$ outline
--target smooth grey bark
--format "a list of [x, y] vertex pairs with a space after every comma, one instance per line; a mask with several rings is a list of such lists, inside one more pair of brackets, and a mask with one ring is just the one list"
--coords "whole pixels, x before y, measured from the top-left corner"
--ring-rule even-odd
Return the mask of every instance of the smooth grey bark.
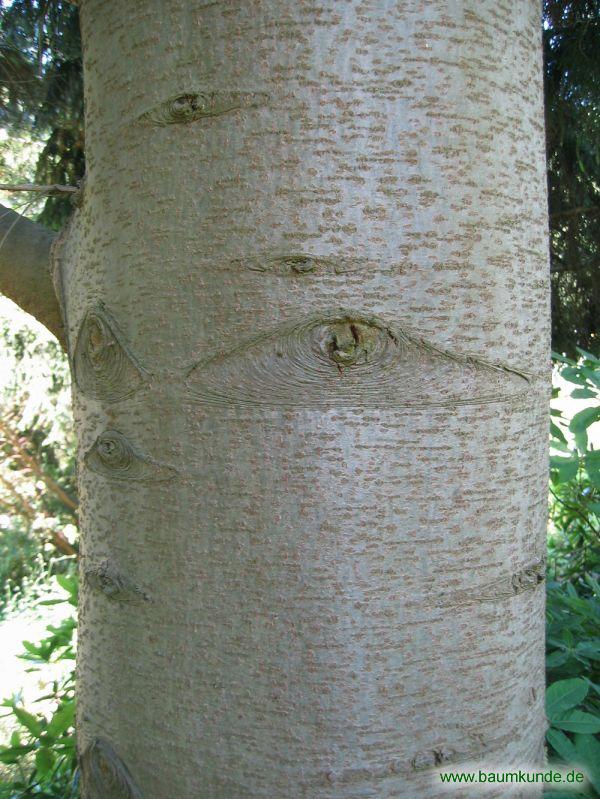
[[[514, 768], [543, 762], [544, 714], [543, 578], [545, 545], [549, 311], [539, 5], [533, 0], [434, 0], [321, 2], [158, 0], [84, 0], [80, 3], [84, 49], [88, 172], [83, 197], [54, 263], [64, 290], [78, 434], [83, 547], [78, 676], [78, 734], [86, 799], [127, 796], [148, 799], [412, 799], [447, 795], [439, 779], [440, 767]], [[487, 785], [461, 796], [524, 797], [522, 787]]]
[[65, 340], [60, 308], [51, 279], [51, 248], [56, 235], [39, 225], [27, 219], [0, 204], [0, 292], [11, 299], [27, 312], [31, 314], [50, 330], [64, 346]]

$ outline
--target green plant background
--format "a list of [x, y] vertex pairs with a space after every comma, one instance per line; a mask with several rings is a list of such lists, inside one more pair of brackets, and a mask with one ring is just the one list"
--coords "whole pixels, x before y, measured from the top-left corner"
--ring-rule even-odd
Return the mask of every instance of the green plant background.
[[[577, 360], [555, 355], [555, 380], [550, 427], [550, 503], [548, 538], [547, 610], [547, 680], [546, 711], [549, 725], [547, 740], [550, 761], [578, 766], [586, 773], [589, 781], [584, 793], [551, 791], [549, 797], [600, 797], [600, 609], [600, 585], [598, 579], [600, 560], [600, 450], [595, 449], [590, 433], [600, 421], [600, 360], [592, 354], [579, 349]], [[565, 395], [581, 406], [569, 420], [557, 406]]]

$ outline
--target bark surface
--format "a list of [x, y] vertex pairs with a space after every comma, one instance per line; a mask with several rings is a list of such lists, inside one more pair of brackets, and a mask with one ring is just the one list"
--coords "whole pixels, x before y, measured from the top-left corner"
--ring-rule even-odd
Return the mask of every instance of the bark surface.
[[[84, 194], [54, 266], [65, 289], [69, 348], [74, 367], [84, 551], [79, 656], [79, 731], [86, 799], [133, 797], [147, 799], [418, 799], [444, 796], [439, 767], [513, 767], [542, 763], [544, 730], [543, 565], [545, 546], [549, 311], [539, 5], [533, 0], [350, 0], [343, 2], [152, 0], [84, 0], [80, 3], [85, 54], [87, 176]], [[473, 797], [523, 796], [522, 787], [478, 786]]]

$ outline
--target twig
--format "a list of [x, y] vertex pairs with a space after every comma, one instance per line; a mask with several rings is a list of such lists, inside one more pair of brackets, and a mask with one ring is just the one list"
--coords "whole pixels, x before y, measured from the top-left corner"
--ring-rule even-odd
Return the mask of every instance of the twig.
[[63, 534], [59, 531], [51, 530], [50, 533], [51, 538], [54, 545], [58, 551], [65, 555], [72, 556], [77, 556], [78, 554], [77, 550], [71, 545]]
[[554, 212], [548, 215], [550, 219], [556, 219], [566, 217], [589, 214], [595, 214], [600, 212], [600, 206], [582, 206], [566, 210]]
[[0, 249], [1, 249], [13, 230], [17, 223], [23, 219], [24, 215], [33, 204], [34, 200], [31, 200], [24, 205], [23, 216], [15, 215], [15, 218], [8, 228], [8, 229], [0, 242]]
[[63, 193], [77, 193], [80, 189], [75, 186], [55, 184], [46, 185], [32, 184], [0, 184], [0, 190], [3, 190], [11, 192], [34, 192], [52, 195], [59, 195]]
[[4, 422], [0, 422], [0, 426], [9, 442], [21, 460], [30, 467], [33, 472], [46, 484], [47, 488], [59, 498], [61, 502], [75, 514], [78, 506], [76, 502], [48, 475], [45, 472], [35, 458], [28, 453], [20, 443], [17, 436], [14, 433]]
[[600, 535], [600, 530], [596, 529], [584, 512], [583, 512], [578, 508], [568, 503], [563, 500], [556, 494], [552, 488], [549, 488], [550, 492], [557, 502], [567, 509], [572, 511], [578, 515], [590, 528], [595, 535]]
[[36, 514], [35, 511], [28, 501], [22, 496], [11, 482], [0, 473], [0, 481], [13, 496], [21, 507], [24, 514], [30, 521], [34, 518]]

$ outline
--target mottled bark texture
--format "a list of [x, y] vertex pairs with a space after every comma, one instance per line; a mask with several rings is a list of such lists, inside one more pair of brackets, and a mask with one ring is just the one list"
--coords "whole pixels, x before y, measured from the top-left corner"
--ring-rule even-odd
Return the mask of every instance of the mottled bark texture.
[[65, 341], [64, 332], [59, 303], [52, 282], [50, 268], [50, 254], [55, 235], [41, 226], [21, 216], [5, 206], [0, 205], [0, 292], [12, 300], [48, 328], [64, 346]]
[[[145, 799], [413, 799], [442, 797], [438, 767], [473, 762], [488, 768], [540, 763], [543, 755], [543, 586], [548, 378], [548, 284], [539, 7], [536, 0], [329, 0], [219, 0], [84, 0], [80, 4], [85, 55], [87, 182], [54, 267], [65, 290], [69, 345], [74, 370], [84, 548], [79, 661], [79, 731], [86, 799], [141, 797]], [[523, 789], [481, 785], [473, 797], [523, 796]]]

